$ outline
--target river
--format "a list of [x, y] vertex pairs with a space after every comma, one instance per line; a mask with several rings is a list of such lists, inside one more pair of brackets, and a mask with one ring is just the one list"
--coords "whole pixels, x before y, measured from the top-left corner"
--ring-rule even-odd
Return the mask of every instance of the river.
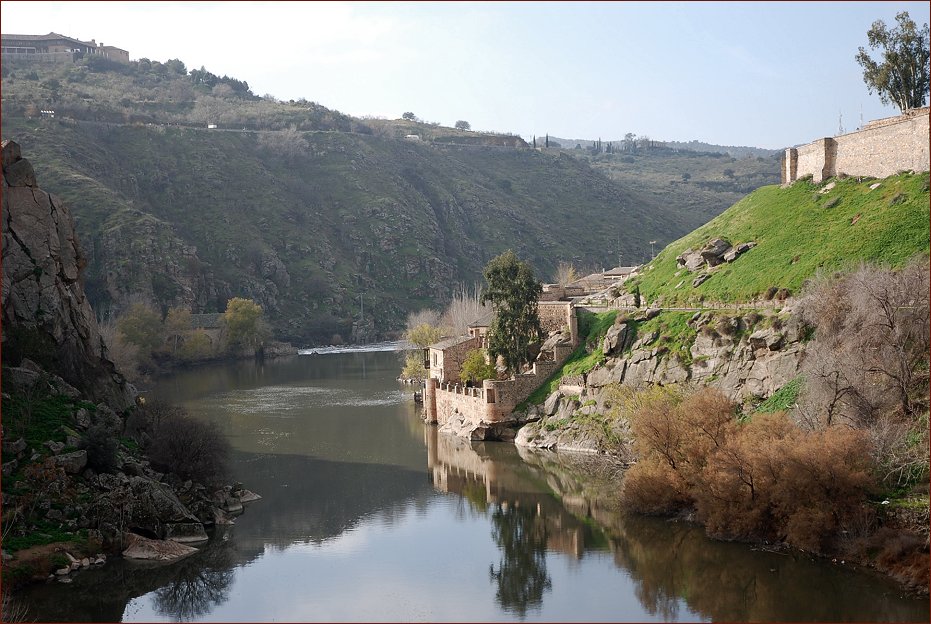
[[159, 382], [150, 394], [184, 405], [193, 416], [218, 423], [233, 446], [233, 476], [264, 498], [249, 505], [233, 526], [218, 530], [200, 553], [172, 565], [149, 567], [118, 560], [76, 575], [72, 584], [49, 583], [22, 593], [32, 616], [40, 621], [707, 621], [929, 621], [929, 600], [908, 597], [892, 583], [869, 572], [805, 556], [762, 551], [745, 544], [714, 542], [690, 524], [626, 515], [616, 509], [617, 478], [587, 456], [527, 453], [503, 443], [473, 444], [443, 435], [421, 422], [409, 388], [394, 381], [401, 364], [398, 352], [354, 352], [305, 355], [257, 362], [223, 363], [180, 372]]

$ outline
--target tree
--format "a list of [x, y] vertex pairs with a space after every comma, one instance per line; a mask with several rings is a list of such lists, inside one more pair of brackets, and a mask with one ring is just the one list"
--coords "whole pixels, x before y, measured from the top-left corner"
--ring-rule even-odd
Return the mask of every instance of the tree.
[[557, 284], [564, 287], [576, 280], [579, 276], [575, 267], [570, 263], [561, 260], [557, 266], [554, 278]]
[[882, 49], [882, 61], [878, 63], [872, 59], [862, 46], [855, 59], [864, 69], [863, 77], [870, 93], [876, 92], [884, 104], [895, 104], [902, 112], [923, 106], [927, 99], [931, 69], [929, 62], [929, 28], [927, 22], [920, 30], [906, 11], [896, 14], [897, 27], [889, 29], [882, 20], [877, 20], [867, 32], [870, 49]]
[[406, 354], [405, 363], [401, 375], [402, 378], [412, 380], [424, 380], [427, 376], [427, 372], [424, 363], [424, 359], [421, 352], [414, 352]]
[[404, 112], [402, 115], [402, 119], [410, 121], [415, 121], [416, 119], [416, 115], [412, 112]]
[[455, 128], [461, 130], [465, 130], [467, 131], [471, 129], [471, 126], [469, 122], [464, 120], [459, 120], [455, 122]]
[[160, 314], [153, 309], [144, 304], [135, 304], [130, 309], [117, 323], [117, 328], [125, 341], [138, 347], [142, 351], [141, 355], [147, 356], [159, 347], [163, 340]]
[[449, 330], [451, 336], [459, 336], [468, 333], [469, 325], [483, 317], [490, 312], [490, 308], [481, 299], [481, 286], [477, 283], [470, 289], [464, 284], [460, 284], [454, 292], [451, 300], [442, 316], [441, 326]]
[[267, 331], [264, 326], [262, 307], [250, 299], [234, 297], [230, 299], [223, 317], [226, 328], [228, 341], [230, 345], [256, 348], [266, 336]]
[[542, 292], [542, 285], [534, 276], [532, 268], [525, 262], [519, 261], [513, 251], [509, 250], [490, 261], [483, 272], [488, 285], [482, 296], [482, 301], [491, 302], [495, 315], [489, 333], [488, 353], [493, 358], [501, 357], [507, 370], [512, 373], [517, 372], [522, 364], [529, 362], [529, 346], [540, 338], [542, 331], [538, 314], [537, 301]]
[[406, 335], [409, 342], [422, 349], [439, 341], [442, 336], [440, 329], [427, 323], [423, 323], [409, 330]]
[[176, 356], [180, 345], [192, 330], [191, 312], [187, 310], [178, 308], [173, 308], [169, 310], [164, 322], [164, 330], [165, 340], [171, 344], [171, 353]]
[[492, 379], [496, 377], [496, 371], [493, 364], [486, 362], [484, 351], [481, 349], [474, 349], [469, 351], [462, 365], [460, 375], [460, 380], [464, 382], [470, 381], [478, 384], [487, 379]]

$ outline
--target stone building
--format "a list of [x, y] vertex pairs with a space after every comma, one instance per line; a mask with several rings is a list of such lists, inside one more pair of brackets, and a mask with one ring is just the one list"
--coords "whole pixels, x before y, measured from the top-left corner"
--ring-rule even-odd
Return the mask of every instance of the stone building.
[[883, 178], [903, 170], [929, 171], [929, 107], [912, 110], [898, 116], [869, 122], [860, 130], [830, 138], [823, 138], [802, 146], [787, 149], [782, 159], [782, 184], [790, 184], [798, 179], [811, 175], [813, 182], [819, 183], [828, 178], [844, 175]]
[[46, 35], [1, 34], [0, 38], [2, 57], [2, 61], [28, 61], [73, 62], [90, 55], [102, 57], [119, 63], [129, 63], [128, 51], [112, 46], [106, 46], [93, 40], [88, 42], [51, 32]]
[[[442, 425], [455, 421], [462, 421], [467, 429], [473, 432], [510, 419], [514, 410], [561, 366], [578, 344], [578, 324], [573, 301], [541, 301], [537, 305], [544, 334], [553, 334], [555, 338], [546, 341], [549, 346], [541, 352], [529, 370], [505, 380], [485, 379], [480, 387], [469, 387], [460, 382], [461, 366], [469, 352], [484, 345], [491, 320], [491, 314], [478, 319], [469, 326], [469, 335], [445, 340], [430, 346], [426, 351], [425, 365], [429, 372], [424, 394], [424, 418], [429, 423]], [[560, 339], [553, 332], [564, 332], [565, 339]]]

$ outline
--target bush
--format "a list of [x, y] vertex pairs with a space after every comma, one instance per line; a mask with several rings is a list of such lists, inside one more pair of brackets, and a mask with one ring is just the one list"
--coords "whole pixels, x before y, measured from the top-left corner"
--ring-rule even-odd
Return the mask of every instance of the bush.
[[119, 446], [119, 442], [104, 424], [95, 424], [88, 429], [83, 440], [87, 455], [87, 465], [98, 473], [112, 473], [118, 468], [117, 453]]
[[227, 463], [230, 450], [229, 444], [215, 424], [198, 420], [177, 411], [172, 411], [162, 416], [153, 431], [153, 440], [148, 450], [149, 458], [153, 467], [158, 470], [172, 473], [184, 480], [191, 480], [210, 486], [220, 486], [227, 477], [228, 468]]
[[686, 393], [654, 388], [635, 396], [621, 396], [621, 408], [629, 411], [628, 416], [640, 461], [627, 472], [622, 492], [625, 505], [639, 512], [668, 514], [693, 508], [709, 533], [718, 537], [785, 541], [802, 549], [819, 552], [861, 513], [874, 484], [869, 438], [861, 431], [838, 427], [812, 432], [801, 431], [785, 414], [757, 414], [746, 424], [737, 424], [735, 407], [719, 390], [707, 388]]

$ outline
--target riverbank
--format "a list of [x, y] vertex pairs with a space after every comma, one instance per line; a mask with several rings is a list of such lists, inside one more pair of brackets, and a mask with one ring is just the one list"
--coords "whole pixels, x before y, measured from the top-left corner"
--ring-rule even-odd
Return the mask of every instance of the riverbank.
[[[261, 498], [238, 484], [222, 484], [224, 452], [210, 430], [199, 426], [177, 409], [163, 406], [135, 407], [118, 414], [103, 402], [94, 403], [60, 378], [25, 358], [21, 367], [3, 367], [3, 580], [5, 587], [15, 589], [34, 582], [55, 581], [69, 584], [74, 573], [104, 564], [108, 555], [167, 562], [195, 551], [192, 547], [208, 540], [208, 528], [233, 523], [232, 516], [243, 512], [243, 504]], [[195, 454], [183, 450], [189, 443]]]

